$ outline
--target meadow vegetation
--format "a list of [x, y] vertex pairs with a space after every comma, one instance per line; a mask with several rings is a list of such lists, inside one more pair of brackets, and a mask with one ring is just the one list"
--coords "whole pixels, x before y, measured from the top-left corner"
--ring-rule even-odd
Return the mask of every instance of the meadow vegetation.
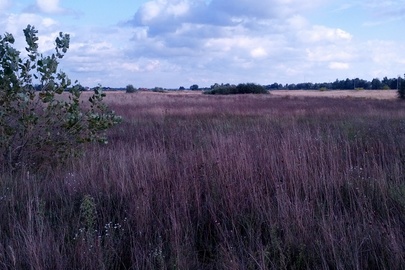
[[88, 145], [83, 156], [71, 160], [64, 166], [55, 166], [38, 174], [25, 169], [13, 174], [0, 174], [0, 268], [5, 269], [402, 269], [405, 264], [405, 107], [398, 100], [383, 100], [316, 98], [283, 98], [270, 95], [241, 95], [223, 96], [150, 93], [139, 92], [133, 95], [118, 93], [108, 95], [105, 101], [124, 121], [108, 132], [109, 145]]

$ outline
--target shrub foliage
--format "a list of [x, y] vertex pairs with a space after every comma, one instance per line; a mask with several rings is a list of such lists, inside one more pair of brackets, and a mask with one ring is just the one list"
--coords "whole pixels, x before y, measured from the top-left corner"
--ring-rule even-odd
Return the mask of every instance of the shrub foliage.
[[78, 152], [79, 147], [82, 143], [96, 141], [106, 143], [106, 130], [120, 121], [120, 118], [103, 103], [104, 94], [100, 89], [96, 89], [86, 104], [80, 100], [81, 88], [77, 81], [73, 84], [64, 72], [58, 70], [59, 60], [63, 58], [69, 47], [70, 38], [68, 34], [59, 33], [55, 41], [55, 53], [48, 56], [44, 56], [38, 52], [38, 32], [33, 26], [29, 25], [23, 30], [27, 45], [26, 50], [28, 55], [24, 56], [13, 47], [15, 40], [12, 34], [6, 33], [0, 40], [0, 150], [2, 154], [0, 158], [1, 169], [15, 169], [22, 166], [34, 167], [38, 168], [52, 160], [58, 161]]
[[205, 94], [218, 94], [222, 95], [235, 94], [266, 94], [269, 92], [262, 86], [257, 84], [251, 83], [244, 83], [236, 86], [227, 84], [225, 85], [217, 85], [213, 86], [211, 90], [205, 92]]
[[405, 99], [405, 80], [402, 80], [399, 76], [398, 78], [399, 82], [397, 83], [399, 84], [398, 87], [398, 97], [403, 100]]
[[137, 92], [137, 88], [136, 90], [135, 87], [131, 84], [130, 84], [126, 86], [126, 93], [133, 93]]

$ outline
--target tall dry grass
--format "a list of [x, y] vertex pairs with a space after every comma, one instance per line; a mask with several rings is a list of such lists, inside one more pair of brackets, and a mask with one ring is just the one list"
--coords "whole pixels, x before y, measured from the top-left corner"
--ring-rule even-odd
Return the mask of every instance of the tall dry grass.
[[269, 96], [242, 96], [222, 97], [141, 93], [133, 95], [116, 94], [107, 101], [126, 121], [110, 132], [110, 145], [89, 147], [82, 158], [60, 168], [51, 168], [47, 175], [33, 175], [27, 172], [12, 176], [2, 175], [0, 190], [0, 268], [9, 269], [403, 269], [405, 262], [405, 184], [404, 180], [405, 144], [405, 108], [401, 102], [353, 99], [306, 99], [276, 98]]

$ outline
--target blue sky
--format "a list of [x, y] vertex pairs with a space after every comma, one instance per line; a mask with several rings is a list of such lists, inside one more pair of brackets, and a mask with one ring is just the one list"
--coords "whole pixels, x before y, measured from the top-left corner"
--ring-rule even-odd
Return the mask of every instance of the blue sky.
[[345, 0], [190, 0], [120, 0], [114, 1], [71, 0], [0, 0], [0, 33], [11, 32], [18, 40], [15, 46], [24, 51], [22, 31], [28, 23], [39, 29], [40, 47], [43, 53], [52, 53], [53, 41], [60, 31], [71, 34], [71, 45], [66, 57], [62, 60], [61, 67], [71, 78], [86, 86], [100, 85], [122, 88], [131, 83], [136, 87], [154, 87], [175, 88], [197, 84], [202, 87], [218, 83], [236, 83], [252, 82], [261, 84], [311, 82], [324, 82], [357, 77], [365, 79], [402, 76], [405, 72], [405, 0], [380, 1], [374, 0], [349, 1]]

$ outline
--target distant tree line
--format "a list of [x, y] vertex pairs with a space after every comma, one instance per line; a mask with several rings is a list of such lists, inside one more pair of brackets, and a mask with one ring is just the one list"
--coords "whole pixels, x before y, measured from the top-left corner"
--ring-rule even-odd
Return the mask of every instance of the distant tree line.
[[[163, 92], [173, 90], [188, 90], [208, 92], [205, 94], [233, 94], [237, 92], [252, 93], [262, 92], [262, 87], [266, 90], [317, 90], [321, 91], [332, 90], [378, 90], [382, 89], [387, 90], [401, 90], [401, 85], [405, 86], [405, 75], [404, 78], [399, 77], [397, 78], [392, 78], [384, 77], [381, 81], [379, 78], [375, 78], [370, 81], [358, 78], [350, 79], [349, 78], [342, 80], [337, 79], [332, 82], [317, 83], [307, 82], [287, 84], [281, 84], [277, 83], [260, 85], [251, 83], [246, 83], [237, 85], [228, 83], [214, 84], [209, 87], [200, 87], [196, 84], [191, 85], [189, 88], [182, 86], [176, 89], [168, 89], [159, 87], [151, 88], [136, 88], [132, 85], [128, 85], [124, 88], [117, 88], [103, 87], [103, 90], [124, 90], [128, 93], [131, 93], [141, 91], [148, 91]], [[80, 86], [81, 91], [89, 90], [90, 88]], [[40, 90], [39, 85], [37, 90]], [[404, 100], [405, 98], [405, 92], [404, 94]]]
[[343, 90], [366, 89], [364, 90], [390, 89], [397, 90], [401, 84], [401, 82], [405, 80], [400, 77], [398, 78], [390, 78], [384, 77], [382, 80], [375, 78], [370, 81], [358, 78], [352, 79], [338, 80], [337, 78], [334, 82], [314, 83], [308, 82], [293, 84], [286, 84], [284, 85], [276, 83], [271, 84], [265, 86], [266, 89], [271, 90], [339, 90], [337, 89]]
[[210, 89], [204, 91], [204, 94], [219, 94], [223, 95], [234, 94], [263, 94], [268, 93], [268, 92], [264, 86], [252, 83], [243, 83], [241, 84], [236, 85], [224, 84], [220, 84], [222, 85], [216, 84], [212, 85]]

